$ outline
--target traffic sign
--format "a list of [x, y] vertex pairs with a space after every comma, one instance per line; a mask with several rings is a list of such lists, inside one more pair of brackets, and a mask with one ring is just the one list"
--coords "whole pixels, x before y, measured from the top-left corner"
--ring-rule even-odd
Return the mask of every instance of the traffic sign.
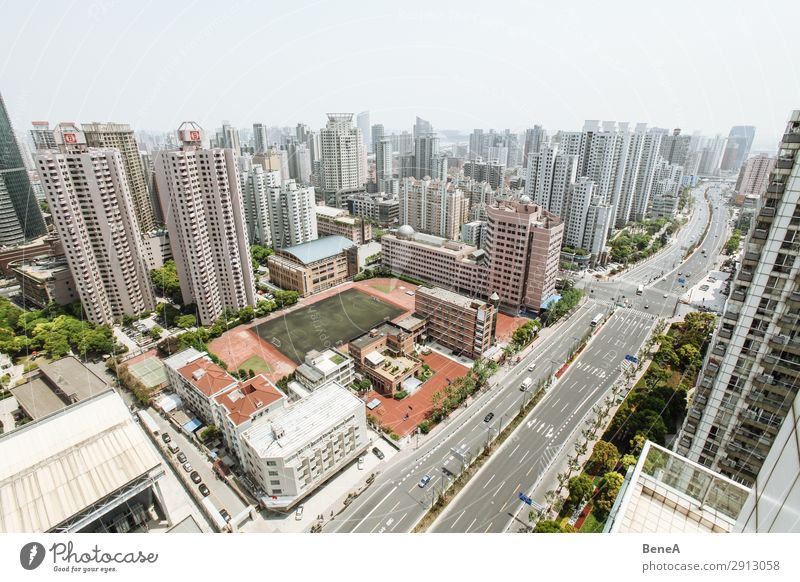
[[525, 503], [529, 505], [533, 505], [533, 500], [529, 497], [520, 492], [518, 495], [519, 499]]

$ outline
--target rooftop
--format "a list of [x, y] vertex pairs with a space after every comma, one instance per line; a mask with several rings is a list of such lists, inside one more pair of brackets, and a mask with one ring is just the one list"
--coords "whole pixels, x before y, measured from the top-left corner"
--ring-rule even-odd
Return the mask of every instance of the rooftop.
[[105, 391], [109, 387], [104, 381], [72, 355], [66, 357], [47, 363], [40, 364], [39, 369], [48, 381], [58, 389], [63, 392], [66, 397], [72, 401], [80, 401]]
[[344, 418], [351, 415], [364, 414], [364, 403], [350, 391], [334, 381], [321, 387], [307, 396], [275, 412], [244, 432], [241, 437], [263, 458], [285, 457], [308, 443], [320, 438]]
[[5, 434], [0, 437], [0, 513], [0, 532], [44, 532], [55, 528], [140, 477], [159, 467], [161, 462], [143, 430], [134, 422], [126, 405], [111, 389]]
[[175, 370], [199, 391], [210, 397], [218, 394], [227, 388], [236, 384], [237, 380], [212, 361], [208, 355], [193, 348], [189, 348], [163, 361], [166, 365]]
[[386, 322], [350, 342], [352, 344], [356, 347], [361, 349], [373, 343], [383, 336], [396, 335], [404, 331], [394, 324]]
[[235, 425], [239, 425], [247, 421], [257, 412], [284, 398], [284, 394], [267, 379], [262, 373], [242, 383], [236, 387], [216, 397], [216, 402], [225, 407], [231, 420]]
[[45, 381], [40, 378], [35, 378], [30, 381], [11, 389], [11, 392], [16, 399], [22, 409], [34, 420], [66, 408], [67, 404], [57, 395]]
[[475, 299], [438, 287], [427, 288], [429, 287], [419, 287], [417, 290], [417, 297], [422, 296], [426, 296], [438, 299], [441, 301], [466, 309], [479, 309], [487, 305], [483, 300]]
[[347, 216], [349, 214], [346, 210], [338, 208], [326, 206], [316, 206], [315, 210], [317, 217], [331, 218], [331, 219], [343, 216]]
[[290, 247], [283, 248], [278, 250], [276, 254], [289, 255], [293, 257], [302, 264], [308, 265], [334, 256], [351, 247], [355, 246], [353, 241], [341, 236], [335, 235], [330, 235]]
[[58, 273], [70, 270], [65, 256], [52, 257], [48, 256], [40, 256], [26, 261], [21, 264], [13, 264], [14, 268], [26, 275], [38, 279], [45, 280]]

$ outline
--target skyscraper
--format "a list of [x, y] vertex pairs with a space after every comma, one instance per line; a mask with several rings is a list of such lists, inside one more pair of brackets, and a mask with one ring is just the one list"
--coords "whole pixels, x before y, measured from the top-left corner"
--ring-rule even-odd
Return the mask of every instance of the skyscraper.
[[547, 132], [540, 125], [535, 125], [534, 127], [526, 130], [523, 152], [523, 167], [528, 168], [529, 155], [538, 152], [540, 148], [548, 142]]
[[56, 149], [57, 145], [55, 140], [55, 136], [53, 131], [50, 127], [48, 122], [44, 121], [34, 121], [32, 123], [33, 127], [30, 132], [34, 144], [35, 150], [48, 149]]
[[748, 156], [754, 139], [755, 131], [755, 126], [733, 126], [730, 131], [721, 164], [721, 170], [733, 172], [738, 171]]
[[342, 189], [350, 189], [362, 187], [366, 181], [366, 156], [361, 131], [352, 126], [353, 115], [349, 113], [329, 113], [326, 127], [321, 130], [322, 160], [322, 170], [323, 188], [327, 200], [334, 200], [336, 192]]
[[269, 212], [273, 247], [278, 248], [289, 247], [313, 240], [318, 238], [316, 215], [315, 191], [313, 187], [300, 186], [291, 180], [278, 187], [270, 188], [267, 193], [269, 200]]
[[371, 126], [371, 150], [373, 153], [377, 153], [377, 144], [380, 140], [384, 138], [385, 134], [385, 127], [381, 124], [376, 124]]
[[428, 134], [418, 134], [415, 141], [414, 166], [413, 174], [415, 178], [420, 179], [427, 177], [435, 178], [443, 178], [438, 175], [438, 169], [433, 161], [439, 156], [439, 138], [434, 134], [430, 133]]
[[89, 123], [82, 126], [89, 147], [107, 148], [112, 147], [119, 150], [122, 157], [134, 211], [141, 233], [150, 232], [156, 227], [152, 201], [148, 189], [138, 145], [135, 139], [134, 132], [128, 124], [114, 123]]
[[44, 235], [47, 231], [39, 206], [36, 201], [30, 182], [28, 172], [24, 165], [10, 120], [1, 95], [0, 96], [0, 180], [4, 182], [4, 186], [0, 191], [0, 208], [4, 208], [6, 220], [10, 224], [11, 215], [8, 208], [12, 208], [18, 225], [0, 236], [4, 244], [18, 244], [24, 241], [17, 234], [22, 233], [24, 239], [30, 239]]
[[376, 180], [380, 191], [381, 183], [386, 180], [391, 179], [393, 175], [391, 141], [385, 138], [381, 138], [374, 143], [376, 159]]
[[61, 124], [57, 131], [58, 150], [40, 150], [37, 155], [37, 167], [61, 242], [83, 307], [90, 321], [96, 324], [110, 324], [126, 315], [133, 316], [156, 306], [145, 264], [139, 225], [135, 213], [133, 197], [127, 181], [124, 159], [120, 150], [114, 147], [88, 148], [86, 135], [73, 124]]
[[370, 122], [370, 116], [369, 111], [362, 111], [357, 116], [357, 126], [361, 133], [365, 151], [371, 151], [372, 147], [372, 138]]
[[676, 444], [676, 452], [748, 486], [753, 484], [800, 388], [800, 265], [797, 259], [800, 242], [797, 229], [800, 198], [800, 109], [791, 114], [779, 147], [777, 160], [761, 199], [754, 226], [744, 243], [741, 267], [731, 283], [731, 291], [720, 325], [713, 337], [689, 411]]
[[575, 156], [561, 154], [555, 147], [544, 146], [528, 155], [527, 177], [525, 187], [525, 193], [536, 204], [567, 222], [569, 208], [567, 204], [569, 189], [576, 177], [577, 160]]
[[281, 183], [280, 170], [267, 171], [261, 164], [255, 164], [242, 178], [243, 186], [244, 206], [249, 242], [272, 247], [272, 228], [270, 216], [270, 205], [269, 192], [271, 188], [280, 187]]
[[656, 165], [660, 157], [661, 146], [664, 132], [656, 129], [651, 129], [643, 133], [637, 131], [635, 138], [641, 141], [641, 150], [639, 156], [639, 166], [636, 174], [636, 178], [630, 202], [626, 200], [622, 207], [622, 212], [617, 212], [617, 226], [621, 227], [629, 221], [640, 221], [644, 220], [651, 194]]
[[417, 116], [413, 128], [413, 138], [416, 142], [416, 139], [421, 135], [433, 133], [433, 128], [430, 122], [421, 118]]
[[266, 125], [262, 123], [254, 123], [253, 125], [254, 153], [258, 154], [262, 154], [266, 152], [268, 146], [267, 129]]
[[665, 135], [662, 140], [661, 149], [661, 156], [670, 164], [683, 166], [686, 162], [689, 146], [692, 139], [690, 135], [682, 134], [680, 129], [676, 127], [671, 135]]
[[179, 127], [178, 136], [182, 144], [181, 149], [158, 151], [154, 162], [159, 194], [170, 237], [170, 243], [180, 282], [183, 302], [196, 304], [201, 325], [210, 325], [227, 309], [237, 310], [245, 306], [255, 304], [255, 292], [245, 215], [234, 150], [227, 148], [203, 149], [202, 144], [202, 129], [193, 122], [185, 122]]
[[400, 204], [400, 211], [399, 218], [400, 224], [406, 224], [419, 231], [450, 239], [458, 239], [461, 225], [468, 220], [469, 200], [460, 189], [445, 181], [435, 180], [418, 180], [411, 178], [407, 178], [401, 181], [399, 198]]

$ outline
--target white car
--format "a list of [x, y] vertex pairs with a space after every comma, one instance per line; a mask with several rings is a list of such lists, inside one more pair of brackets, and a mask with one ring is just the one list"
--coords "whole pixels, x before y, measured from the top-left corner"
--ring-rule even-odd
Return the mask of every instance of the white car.
[[529, 371], [533, 371], [535, 369], [536, 365], [535, 363], [531, 364], [530, 364], [527, 369]]
[[193, 469], [192, 465], [188, 462], [187, 462], [182, 465], [182, 466], [184, 470], [188, 473], [190, 473], [194, 470]]
[[303, 514], [304, 510], [304, 506], [300, 504], [296, 510], [295, 515], [295, 519], [299, 521], [300, 520], [302, 519]]

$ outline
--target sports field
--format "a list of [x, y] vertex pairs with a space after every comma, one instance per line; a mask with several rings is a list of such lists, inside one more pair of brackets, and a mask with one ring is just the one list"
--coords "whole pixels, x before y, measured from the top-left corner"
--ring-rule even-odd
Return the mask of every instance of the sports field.
[[164, 368], [164, 364], [156, 357], [152, 357], [129, 366], [130, 372], [147, 388], [152, 388], [161, 385], [167, 381], [166, 373]]
[[340, 345], [360, 336], [384, 321], [393, 319], [405, 311], [366, 293], [352, 288], [303, 308], [292, 311], [284, 316], [275, 318], [252, 328], [262, 339], [272, 344], [283, 354], [298, 364], [303, 362], [306, 353], [311, 350], [319, 350]]

